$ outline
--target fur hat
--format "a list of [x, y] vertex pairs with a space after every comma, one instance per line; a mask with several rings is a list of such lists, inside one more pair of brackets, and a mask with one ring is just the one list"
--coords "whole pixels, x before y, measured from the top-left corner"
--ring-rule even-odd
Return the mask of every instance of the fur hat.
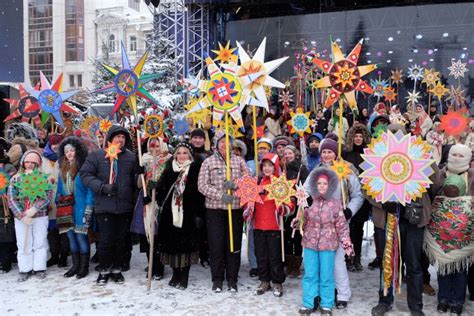
[[321, 154], [323, 150], [327, 149], [333, 151], [337, 156], [338, 150], [338, 143], [332, 139], [328, 138], [326, 138], [320, 143], [319, 150]]
[[11, 163], [15, 166], [19, 165], [20, 160], [24, 153], [28, 150], [38, 150], [38, 140], [34, 139], [26, 139], [23, 137], [16, 137], [13, 141], [11, 146], [7, 153], [7, 155], [9, 158]]
[[346, 138], [346, 148], [349, 152], [353, 150], [354, 140], [354, 136], [357, 134], [361, 134], [363, 138], [364, 144], [365, 145], [369, 144], [370, 142], [370, 138], [368, 128], [364, 125], [359, 123], [355, 123], [348, 131]]
[[[213, 139], [214, 145], [214, 147], [217, 149], [219, 141], [226, 136], [225, 132], [221, 130], [219, 130], [214, 136], [214, 141]], [[234, 140], [233, 137], [229, 135], [230, 146], [231, 144], [231, 147]]]
[[37, 135], [36, 131], [30, 124], [22, 122], [20, 123], [16, 123], [16, 122], [8, 125], [8, 126], [5, 133], [6, 137], [6, 139], [10, 142], [12, 142], [15, 138], [22, 137], [25, 139], [37, 139]]
[[233, 147], [235, 148], [239, 148], [243, 157], [247, 154], [247, 147], [245, 143], [243, 141], [236, 139], [234, 142]]
[[[313, 199], [320, 197], [325, 198], [323, 199], [328, 199], [332, 197], [336, 191], [338, 187], [338, 179], [336, 173], [328, 168], [324, 167], [318, 167], [313, 170], [307, 178], [309, 193]], [[326, 193], [322, 196], [317, 189], [317, 182], [320, 176], [325, 175], [329, 179], [328, 184], [328, 189]]]

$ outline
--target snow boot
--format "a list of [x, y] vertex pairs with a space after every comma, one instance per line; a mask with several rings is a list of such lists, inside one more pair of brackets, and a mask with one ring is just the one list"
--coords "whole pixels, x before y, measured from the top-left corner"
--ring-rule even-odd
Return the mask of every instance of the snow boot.
[[80, 260], [80, 254], [75, 252], [71, 254], [72, 260], [72, 266], [64, 275], [65, 278], [69, 278], [72, 277], [77, 274], [79, 270]]
[[168, 284], [169, 286], [173, 287], [177, 287], [181, 279], [181, 269], [179, 268], [173, 268], [173, 274]]
[[179, 284], [178, 284], [177, 288], [181, 290], [185, 290], [187, 288], [188, 284], [189, 274], [190, 270], [190, 266], [186, 266], [188, 267], [181, 268]]
[[59, 259], [59, 260], [57, 264], [59, 268], [62, 268], [67, 267], [67, 262], [68, 254], [67, 252], [65, 253], [61, 253]]
[[285, 255], [285, 261], [284, 263], [285, 273], [288, 277], [289, 276], [291, 272], [292, 274], [294, 263], [294, 256], [290, 255]]
[[359, 256], [355, 256], [353, 262], [354, 267], [357, 272], [363, 271], [363, 267], [361, 263], [361, 257]]
[[105, 286], [107, 283], [110, 277], [110, 273], [106, 272], [100, 272], [97, 279], [97, 284], [101, 286]]
[[28, 271], [30, 272], [20, 272], [18, 279], [18, 282], [24, 282], [29, 278], [32, 276], [32, 271]]
[[89, 262], [90, 254], [88, 253], [84, 254], [81, 254], [80, 257], [80, 263], [78, 272], [76, 276], [77, 279], [79, 279], [83, 278], [87, 276], [89, 272]]
[[316, 311], [314, 308], [310, 308], [303, 306], [304, 307], [300, 307], [298, 311], [299, 313], [300, 314], [307, 315], [311, 314]]
[[46, 278], [46, 274], [45, 270], [38, 270], [40, 271], [35, 271], [34, 274], [36, 278], [42, 280]]
[[213, 282], [212, 291], [215, 293], [221, 293], [222, 291], [223, 286], [223, 282], [221, 281], [215, 281]]
[[380, 303], [371, 309], [373, 310], [372, 311], [371, 310], [372, 316], [383, 316], [387, 313], [392, 309], [392, 306], [386, 304]]
[[332, 310], [329, 308], [321, 308], [321, 315], [332, 315]]
[[371, 270], [379, 269], [381, 267], [382, 259], [378, 257], [376, 257], [373, 261], [368, 264], [368, 268]]
[[271, 289], [270, 283], [265, 281], [261, 281], [260, 285], [259, 286], [254, 292], [254, 294], [258, 295], [262, 295], [263, 294]]
[[283, 295], [283, 288], [282, 284], [273, 284], [273, 295], [276, 297], [282, 297]]
[[302, 257], [297, 256], [293, 256], [293, 261], [292, 270], [289, 275], [290, 278], [296, 278], [300, 276], [300, 269], [302, 261]]
[[122, 284], [126, 281], [125, 280], [122, 273], [119, 271], [114, 271], [111, 273], [111, 277], [114, 282], [118, 284]]

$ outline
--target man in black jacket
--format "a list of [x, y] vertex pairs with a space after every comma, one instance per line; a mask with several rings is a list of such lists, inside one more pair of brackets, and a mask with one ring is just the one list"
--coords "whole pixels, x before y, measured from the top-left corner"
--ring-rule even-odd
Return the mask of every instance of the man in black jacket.
[[80, 171], [80, 175], [84, 184], [94, 192], [95, 206], [95, 211], [100, 233], [100, 241], [98, 249], [100, 268], [97, 283], [104, 286], [111, 276], [116, 283], [124, 283], [124, 278], [121, 272], [126, 262], [129, 250], [128, 234], [130, 225], [130, 214], [133, 210], [135, 202], [136, 184], [136, 177], [139, 168], [135, 154], [126, 149], [131, 140], [128, 132], [125, 128], [113, 125], [107, 135], [107, 140], [114, 144], [120, 143], [121, 152], [113, 163], [113, 182], [109, 183], [110, 172], [111, 168], [109, 158], [105, 157], [107, 152], [103, 149], [99, 149], [89, 154]]

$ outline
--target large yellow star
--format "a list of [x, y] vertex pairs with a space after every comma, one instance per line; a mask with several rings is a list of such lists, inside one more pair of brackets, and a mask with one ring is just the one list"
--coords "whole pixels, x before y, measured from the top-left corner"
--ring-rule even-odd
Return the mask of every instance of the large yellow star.
[[104, 150], [106, 151], [106, 155], [105, 158], [109, 158], [111, 162], [114, 160], [118, 159], [118, 155], [121, 151], [120, 147], [120, 143], [112, 144], [114, 143], [108, 142], [108, 147]]
[[296, 182], [296, 179], [291, 180], [287, 180], [286, 175], [283, 175], [279, 177], [271, 176], [271, 183], [266, 185], [265, 184], [265, 189], [268, 193], [266, 200], [274, 200], [277, 207], [281, 206], [286, 203], [287, 205], [291, 204], [291, 197], [296, 196], [296, 191], [294, 187]]
[[[208, 121], [212, 113], [209, 109], [205, 108], [203, 109], [198, 111], [192, 112], [187, 112], [186, 117], [192, 121], [191, 123], [198, 128], [203, 128], [208, 125]], [[188, 111], [192, 109], [199, 101], [199, 99], [197, 98], [191, 98], [189, 102], [185, 105], [185, 109]]]
[[429, 92], [434, 94], [435, 95], [441, 100], [442, 97], [447, 94], [449, 90], [440, 82], [442, 81], [437, 81], [436, 85], [432, 87], [429, 91]]
[[438, 72], [433, 68], [429, 69], [424, 69], [424, 77], [422, 81], [422, 83], [425, 83], [430, 89], [430, 87], [434, 87], [439, 79], [440, 73]]
[[330, 167], [336, 174], [337, 175], [339, 180], [347, 179], [352, 172], [350, 168], [350, 164], [342, 159], [338, 159], [338, 160], [333, 161], [333, 163]]
[[314, 84], [316, 88], [332, 87], [325, 102], [327, 108], [336, 102], [343, 95], [347, 101], [351, 109], [355, 109], [357, 105], [355, 94], [355, 90], [372, 94], [373, 90], [368, 83], [361, 79], [364, 76], [377, 68], [375, 64], [360, 66], [357, 65], [363, 41], [362, 38], [346, 58], [336, 41], [331, 43], [333, 60], [332, 63], [315, 58], [312, 60], [327, 76], [320, 79]]

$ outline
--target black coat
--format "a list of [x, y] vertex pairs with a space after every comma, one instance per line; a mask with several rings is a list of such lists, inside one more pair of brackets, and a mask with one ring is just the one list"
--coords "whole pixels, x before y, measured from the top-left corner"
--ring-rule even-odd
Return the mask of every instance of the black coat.
[[[198, 190], [197, 184], [200, 166], [200, 162], [193, 162], [190, 167], [187, 178], [183, 198], [183, 223], [181, 228], [173, 226], [173, 220], [171, 204], [173, 192], [170, 193], [161, 212], [159, 223], [158, 240], [158, 248], [160, 252], [171, 254], [181, 254], [195, 252], [198, 248], [198, 239], [196, 223], [196, 218], [200, 209], [204, 208], [204, 204], [205, 198]], [[173, 159], [169, 159], [157, 185], [156, 193], [158, 205], [162, 205], [163, 201], [178, 177], [179, 172], [173, 171], [172, 164]]]
[[304, 183], [306, 179], [309, 174], [309, 172], [306, 166], [302, 164], [299, 160], [295, 159], [295, 160], [291, 162], [286, 164], [286, 176], [288, 180], [297, 179], [298, 177], [298, 172], [299, 174], [299, 180], [298, 182]]
[[[94, 193], [94, 199], [95, 203], [94, 208], [96, 213], [110, 213], [119, 214], [132, 212], [136, 201], [137, 183], [136, 179], [138, 168], [138, 163], [135, 155], [130, 151], [125, 149], [119, 154], [117, 162], [118, 173], [116, 178], [117, 192], [116, 196], [107, 196], [101, 193], [102, 186], [109, 183], [110, 169], [110, 162], [109, 158], [105, 158], [106, 153], [104, 149], [99, 149], [90, 153], [80, 170], [80, 175], [84, 185], [91, 189]], [[122, 127], [114, 125], [109, 130], [107, 137], [109, 141], [118, 133], [125, 133], [127, 136], [127, 143], [130, 142], [128, 131]]]

